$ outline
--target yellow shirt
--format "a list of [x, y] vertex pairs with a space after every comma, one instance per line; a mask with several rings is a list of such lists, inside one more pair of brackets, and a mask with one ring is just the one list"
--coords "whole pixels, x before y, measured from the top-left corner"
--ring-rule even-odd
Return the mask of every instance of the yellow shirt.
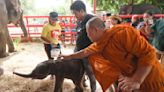
[[[41, 36], [47, 38], [50, 42], [54, 44], [58, 44], [59, 42], [59, 37], [61, 34], [61, 27], [58, 22], [57, 24], [56, 22], [56, 26], [55, 24], [54, 26], [49, 23], [48, 23], [44, 25], [43, 30], [41, 34]], [[45, 41], [44, 43], [46, 43]], [[48, 43], [47, 42], [47, 44], [48, 44]]]

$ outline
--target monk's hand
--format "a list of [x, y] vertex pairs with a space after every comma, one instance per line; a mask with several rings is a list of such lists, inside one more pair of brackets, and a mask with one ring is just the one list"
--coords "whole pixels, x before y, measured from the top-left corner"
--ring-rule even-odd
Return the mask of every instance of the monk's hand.
[[66, 60], [70, 60], [70, 58], [71, 60], [70, 55], [64, 55], [60, 54], [57, 58], [57, 60], [61, 60], [59, 61]]
[[119, 90], [121, 90], [123, 92], [132, 92], [140, 88], [140, 83], [131, 78], [121, 75], [120, 74], [119, 78], [118, 82], [119, 80], [118, 89]]

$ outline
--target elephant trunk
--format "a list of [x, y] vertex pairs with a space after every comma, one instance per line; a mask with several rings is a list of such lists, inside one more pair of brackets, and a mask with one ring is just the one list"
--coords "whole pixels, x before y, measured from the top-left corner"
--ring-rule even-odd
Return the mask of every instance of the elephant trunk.
[[13, 74], [15, 74], [19, 76], [27, 78], [31, 78], [32, 76], [32, 74], [20, 74], [22, 73], [13, 72]]
[[22, 29], [24, 36], [24, 37], [28, 37], [28, 35], [26, 27], [23, 20], [23, 14], [22, 12], [20, 19], [19, 20], [21, 29]]

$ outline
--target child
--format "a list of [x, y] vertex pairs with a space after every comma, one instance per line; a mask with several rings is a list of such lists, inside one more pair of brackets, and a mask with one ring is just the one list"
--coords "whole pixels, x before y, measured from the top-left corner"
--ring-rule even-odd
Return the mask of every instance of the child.
[[43, 30], [41, 36], [41, 38], [44, 42], [45, 51], [48, 57], [48, 59], [54, 59], [51, 54], [52, 47], [53, 48], [61, 49], [60, 48], [59, 36], [61, 35], [61, 31], [62, 29], [58, 22], [57, 23], [58, 17], [58, 13], [54, 12], [50, 12], [49, 16], [50, 18], [48, 23], [44, 25]]

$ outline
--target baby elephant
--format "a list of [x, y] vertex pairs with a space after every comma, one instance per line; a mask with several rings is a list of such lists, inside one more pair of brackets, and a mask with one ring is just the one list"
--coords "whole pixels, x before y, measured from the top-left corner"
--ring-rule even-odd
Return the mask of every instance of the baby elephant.
[[[82, 83], [82, 78], [84, 74], [84, 67], [81, 60], [80, 63], [78, 59], [78, 61], [76, 60], [65, 60], [61, 61], [55, 60], [48, 60], [43, 62], [42, 62], [38, 64], [34, 70], [29, 74], [23, 74], [15, 72], [12, 72], [15, 74], [19, 76], [26, 77], [26, 78], [39, 79], [43, 79], [47, 77], [49, 75], [54, 75], [56, 76], [56, 80], [54, 92], [62, 92], [62, 85], [65, 77], [66, 78], [71, 79], [75, 85], [76, 86], [75, 88], [75, 92], [83, 92], [83, 87], [81, 81]], [[92, 88], [91, 87], [92, 92], [94, 92]]]

